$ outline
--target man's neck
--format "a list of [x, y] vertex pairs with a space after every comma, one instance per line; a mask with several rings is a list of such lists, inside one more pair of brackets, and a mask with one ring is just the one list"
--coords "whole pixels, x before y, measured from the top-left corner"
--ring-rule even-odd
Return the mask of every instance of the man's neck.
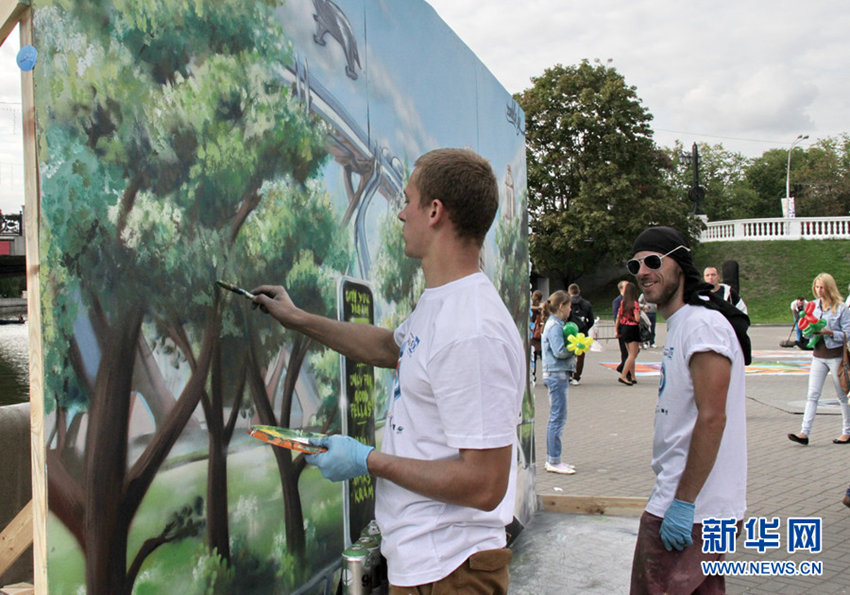
[[668, 304], [662, 310], [662, 306], [659, 305], [657, 308], [658, 312], [662, 314], [665, 319], [668, 319], [686, 304], [684, 302], [680, 302], [674, 305]]
[[466, 242], [452, 242], [441, 246], [431, 255], [422, 258], [422, 267], [425, 279], [425, 288], [431, 288], [438, 287], [476, 273], [480, 271], [479, 263], [480, 249], [477, 244]]
[[663, 303], [657, 303], [657, 310], [665, 319], [669, 319], [674, 314], [685, 305], [684, 296], [684, 286], [680, 285], [677, 291], [667, 300]]

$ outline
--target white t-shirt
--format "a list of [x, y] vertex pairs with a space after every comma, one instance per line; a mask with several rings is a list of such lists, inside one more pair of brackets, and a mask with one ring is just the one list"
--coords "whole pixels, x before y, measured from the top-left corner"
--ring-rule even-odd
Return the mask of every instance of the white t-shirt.
[[667, 319], [668, 330], [663, 355], [660, 386], [655, 418], [652, 467], [657, 479], [646, 510], [662, 518], [672, 502], [687, 459], [693, 429], [697, 416], [692, 379], [688, 365], [692, 355], [699, 352], [714, 351], [732, 362], [726, 405], [726, 424], [714, 466], [696, 500], [694, 522], [699, 523], [708, 518], [729, 518], [742, 519], [746, 508], [747, 452], [746, 444], [745, 367], [742, 351], [734, 330], [721, 313], [699, 306], [685, 305]]
[[439, 502], [407, 490], [387, 480], [378, 478], [376, 490], [376, 517], [382, 533], [382, 552], [387, 559], [390, 583], [401, 586], [426, 584], [446, 577], [475, 552], [506, 546], [505, 526], [513, 519], [516, 479], [516, 438], [526, 377], [525, 354], [518, 330], [491, 281], [481, 272], [436, 288], [426, 289], [410, 317], [393, 334], [401, 349], [381, 448], [384, 453], [417, 459], [434, 460], [456, 458], [460, 449], [487, 449], [512, 445], [514, 450], [508, 491], [500, 505], [491, 512]]

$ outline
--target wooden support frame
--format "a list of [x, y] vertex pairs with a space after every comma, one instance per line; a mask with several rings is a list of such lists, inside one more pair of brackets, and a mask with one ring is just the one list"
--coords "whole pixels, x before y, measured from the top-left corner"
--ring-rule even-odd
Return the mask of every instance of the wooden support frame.
[[[47, 563], [46, 530], [47, 506], [43, 390], [42, 341], [39, 279], [40, 261], [39, 234], [40, 224], [40, 194], [37, 157], [36, 124], [33, 75], [29, 72], [22, 72], [22, 111], [24, 146], [25, 225], [27, 261], [27, 298], [29, 329], [29, 356], [31, 431], [32, 500], [16, 517], [2, 535], [13, 534], [16, 548], [26, 541], [23, 550], [29, 545], [28, 532], [32, 537], [34, 562], [33, 581], [36, 593], [47, 594]], [[21, 46], [33, 44], [31, 0], [0, 0], [0, 45], [5, 41], [18, 24]]]
[[0, 535], [0, 576], [26, 551], [32, 541], [33, 528], [32, 499], [25, 506], [6, 527]]
[[614, 516], [640, 516], [646, 507], [648, 499], [639, 497], [609, 497], [562, 495], [547, 495], [539, 496], [541, 507], [544, 511], [574, 514], [594, 514]]
[[3, 43], [21, 19], [21, 17], [29, 8], [29, 2], [20, 2], [17, 0], [0, 0], [0, 45], [3, 45]]
[[[42, 350], [42, 325], [39, 274], [40, 268], [40, 224], [41, 206], [38, 167], [33, 72], [22, 72], [22, 103], [24, 146], [25, 223], [26, 235], [29, 338], [29, 357], [31, 428], [31, 455], [32, 473], [34, 584], [36, 593], [48, 593], [47, 576], [47, 540], [46, 529], [48, 505], [46, 483], [46, 456], [45, 449]], [[33, 42], [32, 11], [28, 8], [22, 15], [20, 22], [21, 47]]]

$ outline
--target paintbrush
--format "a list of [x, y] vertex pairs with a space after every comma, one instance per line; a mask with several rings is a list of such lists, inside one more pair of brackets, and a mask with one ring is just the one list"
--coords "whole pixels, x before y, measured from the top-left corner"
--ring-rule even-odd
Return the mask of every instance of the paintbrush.
[[256, 295], [240, 287], [230, 283], [221, 280], [217, 280], [216, 283], [218, 286], [243, 296], [249, 299], [253, 300], [256, 296]]

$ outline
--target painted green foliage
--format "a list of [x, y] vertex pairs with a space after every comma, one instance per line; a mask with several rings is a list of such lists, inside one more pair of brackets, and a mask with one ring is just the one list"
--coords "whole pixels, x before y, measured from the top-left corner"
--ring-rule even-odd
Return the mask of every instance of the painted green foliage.
[[[275, 279], [286, 284], [295, 300], [311, 311], [333, 314], [336, 275], [347, 270], [351, 259], [346, 234], [339, 231], [340, 219], [323, 189], [312, 181], [326, 162], [324, 131], [291, 96], [280, 75], [289, 56], [271, 4], [228, 1], [209, 3], [161, 0], [116, 2], [35, 3], [36, 32], [41, 59], [36, 81], [42, 181], [42, 288], [45, 324], [45, 407], [56, 415], [48, 445], [49, 506], [84, 551], [88, 592], [129, 593], [147, 558], [160, 546], [202, 534], [212, 555], [225, 570], [212, 585], [223, 589], [239, 572], [227, 525], [227, 451], [239, 412], [255, 412], [263, 422], [289, 426], [295, 380], [311, 345], [302, 337], [290, 337], [235, 297], [216, 293], [212, 282], [221, 277], [247, 286]], [[134, 550], [127, 548], [131, 524], [159, 470], [183, 431], [198, 425], [192, 414], [201, 405], [209, 442], [207, 491], [202, 500], [162, 514], [163, 526]], [[304, 459], [276, 453], [285, 502], [286, 542], [293, 584], [304, 578], [307, 547], [298, 487]], [[129, 450], [131, 402], [141, 395], [145, 399], [155, 426], [140, 454]], [[336, 389], [320, 389], [325, 401], [308, 423], [328, 430], [335, 421], [328, 406]], [[171, 367], [186, 371], [173, 393], [168, 387]]]
[[[85, 589], [91, 593], [222, 592], [292, 591], [339, 557], [343, 511], [340, 491], [291, 451], [255, 445], [235, 430], [252, 422], [338, 432], [339, 357], [299, 334], [285, 331], [243, 298], [216, 290], [214, 280], [224, 279], [249, 288], [265, 281], [284, 284], [296, 303], [309, 311], [335, 317], [337, 280], [356, 269], [351, 226], [341, 201], [330, 196], [329, 172], [340, 166], [328, 153], [329, 126], [315, 119], [285, 82], [293, 51], [279, 24], [281, 6], [265, 1], [112, 0], [34, 2], [39, 65], [35, 72], [43, 221], [41, 231], [45, 396], [48, 418], [47, 475], [54, 552], [62, 539], [73, 553], [48, 565], [52, 593]], [[405, 257], [394, 208], [377, 227], [382, 246], [372, 273], [383, 326], [392, 326], [412, 310], [424, 283], [417, 263]], [[493, 268], [520, 326], [526, 321], [525, 220], [519, 217], [497, 228]]]

